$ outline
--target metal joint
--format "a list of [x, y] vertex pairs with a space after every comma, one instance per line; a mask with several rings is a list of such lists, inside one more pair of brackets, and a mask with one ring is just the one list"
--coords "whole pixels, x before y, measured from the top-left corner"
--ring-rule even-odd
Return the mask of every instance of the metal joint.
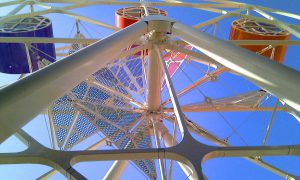
[[154, 31], [160, 33], [167, 34], [171, 34], [173, 25], [175, 21], [174, 21], [167, 17], [160, 15], [150, 15], [152, 16], [148, 16], [142, 19], [142, 21], [146, 22], [148, 25], [148, 32]]

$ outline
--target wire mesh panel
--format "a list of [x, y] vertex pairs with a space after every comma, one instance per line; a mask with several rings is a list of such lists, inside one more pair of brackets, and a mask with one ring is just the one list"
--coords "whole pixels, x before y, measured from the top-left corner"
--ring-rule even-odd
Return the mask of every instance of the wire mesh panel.
[[120, 81], [124, 87], [126, 87], [127, 90], [139, 95], [144, 95], [144, 83], [143, 79], [144, 79], [142, 63], [143, 63], [141, 56], [137, 55], [133, 55], [119, 60], [112, 64], [110, 69], [114, 74]]
[[[55, 149], [69, 150], [81, 147], [85, 149], [87, 144], [101, 136], [102, 140], [86, 149], [99, 149], [106, 141], [105, 153], [111, 153], [112, 159], [122, 159], [119, 155], [123, 153], [129, 155], [124, 151], [117, 151], [117, 149], [147, 149], [136, 152], [147, 152], [147, 157], [156, 158], [160, 160], [144, 159], [131, 159], [133, 165], [149, 179], [159, 179], [160, 175], [155, 170], [160, 166], [161, 176], [172, 175], [172, 162], [166, 162], [166, 156], [175, 157], [172, 153], [177, 154], [183, 158], [189, 160], [194, 165], [200, 165], [197, 161], [202, 158], [203, 153], [215, 148], [210, 144], [221, 146], [215, 149], [214, 155], [228, 156], [231, 152], [235, 156], [243, 154], [244, 158], [286, 178], [290, 178], [289, 174], [264, 162], [265, 158], [260, 152], [266, 155], [275, 155], [279, 150], [269, 153], [265, 145], [292, 144], [298, 141], [292, 130], [296, 125], [288, 124], [287, 116], [276, 119], [283, 114], [277, 111], [286, 111], [299, 118], [298, 114], [286, 104], [278, 104], [282, 99], [274, 100], [269, 93], [252, 84], [245, 84], [230, 70], [222, 66], [224, 59], [229, 62], [237, 57], [229, 54], [239, 55], [243, 52], [238, 49], [229, 49], [230, 45], [225, 43], [220, 52], [212, 46], [206, 50], [197, 50], [188, 44], [190, 35], [195, 39], [201, 35], [191, 29], [189, 34], [180, 31], [185, 27], [172, 20], [172, 31], [163, 32], [165, 26], [152, 27], [151, 18], [146, 20], [148, 25], [148, 33], [126, 48], [119, 50], [118, 58], [95, 72], [64, 95], [51, 104], [48, 110], [52, 134], [48, 134], [54, 142]], [[184, 2], [186, 3], [168, 3], [164, 5], [172, 6], [193, 7], [193, 12], [200, 9], [229, 15], [216, 17], [208, 21], [197, 18], [189, 18], [188, 24], [197, 24], [193, 27], [205, 31], [210, 27], [214, 27], [212, 35], [218, 37], [224, 36], [220, 32], [224, 33], [224, 24], [217, 22], [222, 18], [242, 15], [245, 19], [236, 20], [233, 24], [242, 28], [245, 33], [272, 36], [276, 34], [290, 36], [284, 29], [291, 31], [295, 36], [299, 37], [299, 33], [292, 29], [297, 27], [290, 24], [286, 25], [264, 12], [282, 13], [292, 18], [297, 16], [291, 14], [260, 7], [227, 2], [223, 3], [203, 4]], [[29, 3], [33, 12], [33, 6], [50, 6], [48, 10], [25, 14], [19, 12], [26, 3], [9, 12], [6, 18], [10, 19], [9, 14], [16, 17], [21, 16], [28, 17], [32, 15], [54, 12], [65, 6], [68, 10], [58, 12], [68, 14], [75, 17], [76, 25], [77, 33], [74, 38], [55, 38], [47, 41], [59, 44], [65, 41], [70, 45], [56, 48], [56, 52], [67, 49], [66, 53], [55, 53], [60, 57], [70, 55], [87, 46], [103, 36], [85, 40], [85, 35], [81, 34], [79, 28], [79, 19], [113, 30], [120, 29], [100, 21], [99, 17], [106, 17], [93, 14], [95, 18], [80, 14], [72, 8], [94, 5], [84, 2], [78, 6], [72, 3], [62, 4], [56, 7], [55, 3], [44, 2], [44, 4]], [[251, 40], [238, 38], [232, 42], [243, 47], [243, 43], [256, 43], [262, 45], [253, 52], [276, 60], [276, 48], [297, 42], [266, 39], [253, 39]], [[53, 155], [50, 160], [59, 163], [54, 167], [58, 170], [64, 169], [66, 176], [73, 177], [80, 176], [75, 169], [70, 173], [71, 154], [82, 153], [87, 156], [104, 152], [68, 152], [50, 151]], [[26, 50], [37, 62], [38, 70], [50, 64], [54, 59], [41, 52], [34, 44], [36, 40], [41, 41], [41, 38], [34, 38], [33, 43], [29, 43], [29, 38], [20, 38], [26, 45]], [[168, 78], [168, 88], [165, 88], [165, 80], [160, 77], [161, 70], [155, 71], [150, 70], [150, 61], [155, 61], [161, 58], [149, 58], [148, 53], [158, 44], [163, 57], [164, 69], [173, 79]], [[22, 31], [27, 32], [31, 22], [22, 20], [7, 22], [5, 31]], [[156, 2], [141, 2], [140, 7], [133, 8], [132, 15], [146, 16], [147, 9], [151, 15], [151, 6]], [[201, 176], [200, 168], [184, 174], [187, 176], [179, 176], [174, 165], [176, 174], [175, 179], [183, 179], [190, 178], [197, 173]], [[155, 87], [148, 87], [147, 76], [157, 75]], [[245, 70], [254, 73], [260, 78], [268, 77], [245, 65]], [[296, 152], [297, 147], [290, 146], [280, 149], [289, 154]], [[33, 29], [37, 30], [51, 22], [45, 19]], [[153, 98], [157, 102], [152, 103], [149, 97], [154, 88], [157, 96]], [[41, 147], [36, 152], [38, 157], [49, 150]], [[254, 20], [264, 18], [256, 16], [256, 11], [263, 16], [270, 16], [262, 22]], [[289, 127], [287, 135], [281, 132], [279, 126]], [[217, 47], [219, 43], [212, 40], [202, 46], [213, 45]], [[62, 154], [70, 154], [65, 157], [67, 165], [60, 160]], [[277, 85], [277, 80], [269, 78], [270, 85]], [[241, 70], [232, 66], [236, 73], [243, 74]], [[17, 53], [0, 53], [4, 55], [20, 55]], [[244, 58], [236, 58], [237, 62], [244, 62]], [[157, 108], [149, 108], [151, 103], [156, 104]], [[2, 155], [8, 161], [16, 160]], [[279, 78], [287, 73], [275, 74]], [[203, 47], [195, 41], [195, 47]], [[36, 16], [31, 23], [35, 26]], [[240, 63], [242, 70], [244, 65], [249, 63]], [[227, 170], [225, 177], [231, 177]], [[187, 133], [192, 132], [193, 140]], [[22, 131], [18, 135], [26, 137]], [[200, 150], [190, 149], [197, 146]], [[269, 133], [273, 123], [272, 129], [270, 139]], [[283, 141], [284, 138], [295, 141]], [[238, 154], [229, 149], [238, 150]], [[204, 33], [202, 39], [209, 35]], [[150, 124], [149, 115], [153, 118]], [[122, 2], [118, 5], [130, 4]], [[270, 123], [266, 121], [270, 115]], [[230, 146], [227, 150], [222, 146]], [[214, 62], [210, 57], [221, 63]], [[247, 147], [237, 146], [251, 146], [248, 151]], [[25, 157], [29, 151], [24, 151]], [[130, 151], [131, 156], [136, 151]], [[162, 149], [155, 149], [148, 149], [154, 147]], [[258, 116], [252, 117], [255, 112]], [[267, 66], [261, 66], [267, 70]], [[285, 120], [278, 124], [281, 119]], [[202, 144], [195, 142], [199, 140]], [[155, 145], [152, 139], [156, 140]], [[21, 58], [12, 58], [17, 60]], [[220, 30], [216, 29], [221, 26]]]
[[[144, 77], [142, 71], [142, 60], [140, 56], [135, 55], [117, 60], [106, 67], [100, 69], [87, 79], [76, 86], [68, 93], [53, 103], [49, 109], [49, 116], [52, 123], [58, 147], [65, 150], [69, 150], [84, 140], [99, 132], [107, 137], [107, 144], [119, 149], [127, 149], [150, 148], [152, 147], [151, 137], [149, 133], [149, 125], [147, 121], [143, 119], [143, 115], [139, 112], [135, 112], [132, 105], [127, 99], [132, 99], [131, 94], [138, 94], [142, 95], [144, 92]], [[156, 179], [155, 161], [151, 160], [133, 160], [134, 164], [139, 168], [151, 179]], [[83, 47], [75, 43], [71, 47], [69, 53], [71, 54]]]
[[[72, 54], [81, 49], [89, 45], [90, 44], [84, 43], [86, 44], [73, 43], [71, 46], [71, 47], [68, 52], [68, 54]], [[85, 39], [85, 36], [83, 34], [79, 33], [77, 33], [74, 38], [81, 39]]]

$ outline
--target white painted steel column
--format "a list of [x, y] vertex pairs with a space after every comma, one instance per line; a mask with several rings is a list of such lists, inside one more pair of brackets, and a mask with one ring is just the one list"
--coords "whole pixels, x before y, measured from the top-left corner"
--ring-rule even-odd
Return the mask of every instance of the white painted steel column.
[[299, 94], [300, 86], [300, 72], [288, 67], [272, 61], [265, 57], [261, 56], [222, 40], [220, 40], [208, 34], [189, 27], [180, 23], [176, 22], [173, 27], [172, 34], [178, 36], [218, 62], [223, 65], [231, 69], [250, 80], [259, 86], [281, 99], [289, 105], [299, 111], [300, 111], [300, 98]]
[[90, 75], [98, 70], [106, 64], [114, 59], [119, 53], [123, 49], [130, 43], [138, 39], [139, 37], [147, 32], [147, 25], [144, 21], [140, 21], [104, 39], [77, 52], [72, 55], [54, 63], [53, 64], [30, 75], [0, 90], [0, 143], [14, 133], [29, 121], [50, 105], [52, 102], [60, 97], [84, 80]]
[[[148, 52], [148, 64], [147, 85], [147, 108], [148, 112], [155, 112], [159, 111], [161, 102], [160, 103], [161, 89], [161, 76], [162, 72], [160, 62], [159, 56], [156, 51], [152, 47]], [[157, 126], [156, 126], [159, 120], [156, 116], [157, 115], [151, 115], [156, 142], [157, 148], [160, 148], [158, 132], [159, 130]], [[158, 159], [160, 168], [161, 178], [164, 180], [166, 179], [166, 175], [164, 166], [163, 161], [163, 159]]]
[[[175, 140], [173, 145], [172, 141], [173, 143], [173, 138], [171, 134], [170, 134], [168, 130], [163, 124], [164, 123], [158, 122], [160, 123], [157, 123], [158, 128], [157, 128], [161, 138], [162, 138], [165, 145], [165, 147], [171, 147], [177, 144], [176, 140]], [[188, 168], [189, 167], [179, 162], [178, 163], [178, 164], [186, 175], [186, 176], [191, 177], [192, 171]]]
[[153, 48], [149, 49], [148, 61], [148, 65], [147, 84], [147, 105], [148, 111], [152, 112], [153, 111], [158, 111], [160, 107], [160, 103], [161, 83], [161, 67], [158, 54], [157, 53]]
[[[159, 124], [161, 124], [160, 120], [157, 115], [153, 115], [150, 117], [153, 125], [153, 129], [154, 133], [156, 146], [157, 148], [161, 148], [160, 143], [160, 137], [162, 137], [161, 134], [162, 134], [159, 129]], [[163, 161], [163, 159], [161, 158], [158, 159], [159, 162], [161, 178], [162, 180], [166, 180], [166, 172], [165, 167]]]
[[[187, 126], [185, 125], [183, 121], [183, 117], [179, 103], [177, 98], [175, 92], [169, 73], [162, 55], [160, 49], [159, 50], [158, 46], [155, 46], [153, 50], [155, 50], [158, 55], [159, 61], [163, 69], [165, 76], [166, 84], [169, 90], [169, 93], [171, 97], [174, 108], [174, 112], [176, 116], [178, 119], [177, 123], [178, 122], [181, 133], [183, 138], [184, 138], [184, 136], [188, 134]], [[170, 135], [166, 127], [161, 123], [160, 123], [158, 128], [160, 135], [163, 139], [166, 147], [174, 146], [172, 142], [173, 137]], [[185, 165], [179, 162], [178, 163], [179, 165], [184, 172], [190, 179], [194, 177], [193, 172]]]
[[119, 161], [115, 161], [114, 163], [107, 173], [103, 179], [106, 180], [115, 180], [120, 179], [120, 175], [121, 176], [123, 172], [126, 168], [129, 163], [129, 161], [127, 160], [117, 160]]
[[165, 62], [163, 59], [162, 53], [161, 53], [160, 49], [156, 46], [155, 45], [155, 49], [159, 55], [160, 62], [162, 67], [163, 67], [164, 75], [166, 81], [166, 85], [168, 89], [171, 100], [174, 108], [174, 112], [181, 134], [183, 138], [187, 135], [190, 136], [189, 132], [185, 123], [184, 120], [182, 111], [177, 97], [176, 94], [172, 81], [169, 73]]

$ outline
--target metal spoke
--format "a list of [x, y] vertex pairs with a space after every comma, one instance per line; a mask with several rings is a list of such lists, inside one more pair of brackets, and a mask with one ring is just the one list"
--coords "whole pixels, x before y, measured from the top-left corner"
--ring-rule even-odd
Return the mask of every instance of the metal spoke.
[[[275, 14], [300, 20], [300, 15], [269, 8], [231, 1], [215, 0], [193, 3], [177, 0], [163, 0], [163, 2], [145, 1], [134, 2], [101, 0], [18, 0], [0, 4], [0, 9], [10, 5], [8, 13], [0, 18], [0, 25], [13, 20], [56, 13], [60, 16], [68, 15], [76, 20], [72, 30], [77, 29], [76, 38], [8, 37], [0, 38], [0, 43], [20, 43], [24, 45], [28, 62], [29, 75], [12, 84], [1, 89], [0, 94], [0, 113], [5, 119], [0, 119], [0, 143], [14, 134], [29, 147], [25, 151], [14, 153], [0, 153], [0, 164], [25, 164], [32, 163], [45, 165], [54, 168], [37, 179], [46, 179], [59, 172], [71, 179], [84, 179], [83, 175], [73, 169], [73, 165], [80, 162], [99, 161], [115, 161], [103, 179], [119, 179], [131, 160], [137, 170], [143, 174], [145, 178], [155, 179], [160, 176], [162, 180], [171, 179], [175, 160], [189, 179], [206, 179], [201, 164], [212, 158], [235, 157], [243, 158], [286, 179], [296, 179], [297, 177], [264, 161], [261, 157], [272, 156], [293, 156], [300, 157], [300, 145], [278, 146], [267, 146], [268, 139], [272, 138], [270, 133], [277, 111], [283, 111], [291, 114], [300, 122], [299, 73], [294, 69], [273, 62], [276, 56], [276, 48], [300, 45], [300, 26], [286, 23], [271, 16]], [[232, 17], [243, 18], [268, 24], [293, 35], [294, 40], [220, 40], [219, 22]], [[107, 6], [132, 6], [139, 7], [139, 16], [136, 23], [123, 29], [76, 12], [83, 8], [96, 5]], [[240, 127], [247, 123], [250, 116], [234, 125], [220, 112], [230, 112], [238, 117], [241, 111], [256, 112], [273, 111], [261, 146], [248, 146]], [[238, 89], [230, 97], [226, 93], [229, 88], [222, 84], [227, 89], [221, 94], [205, 95], [199, 87], [210, 80], [214, 81], [224, 72], [242, 76], [256, 84], [260, 90], [246, 93], [237, 91], [256, 87], [251, 85]], [[185, 7], [219, 14], [213, 18], [198, 23], [192, 28], [171, 19], [165, 14], [152, 16], [152, 6]], [[207, 130], [195, 121], [190, 120], [184, 112], [216, 112], [231, 129], [231, 134], [222, 139]], [[42, 112], [45, 118], [47, 107], [49, 123], [50, 133], [47, 127], [52, 149], [43, 146], [20, 128], [36, 116]], [[64, 44], [56, 49], [56, 57], [65, 56], [62, 60], [50, 64], [38, 64], [39, 70], [35, 72], [36, 62], [32, 53], [36, 51], [35, 55], [43, 55], [40, 60], [46, 61], [43, 57], [55, 59], [46, 54], [47, 50], [37, 50], [34, 44]], [[106, 38], [99, 37], [95, 38], [83, 27], [86, 31], [80, 33], [79, 20], [104, 28], [107, 32], [119, 31]], [[198, 90], [205, 101], [180, 106], [178, 98], [188, 93], [193, 94], [192, 90]], [[190, 66], [183, 71], [182, 65], [188, 65], [191, 61], [195, 68], [203, 73], [202, 77], [194, 81], [187, 70]], [[181, 72], [191, 82], [175, 92], [174, 80]], [[266, 93], [278, 97], [274, 106], [261, 104]], [[81, 141], [99, 134], [102, 139], [89, 147]], [[209, 146], [197, 141], [191, 134], [193, 133], [217, 145]], [[230, 139], [231, 145], [227, 141], [234, 133], [247, 147], [230, 146], [237, 143], [235, 138]], [[261, 50], [256, 50], [257, 55], [239, 47], [262, 46]], [[69, 151], [79, 144], [85, 146], [83, 151]], [[169, 126], [164, 121], [173, 122], [173, 133], [169, 134]], [[106, 144], [116, 149], [97, 150]], [[271, 52], [270, 60], [261, 56]], [[202, 32], [205, 28], [210, 30], [212, 35]], [[91, 39], [84, 39], [87, 32]], [[250, 29], [257, 25], [247, 25]], [[169, 158], [169, 168], [165, 166]], [[163, 93], [169, 94], [166, 100]], [[24, 14], [24, 7], [29, 7]], [[262, 26], [264, 31], [269, 27]], [[176, 133], [178, 127], [181, 134]], [[156, 147], [152, 145], [154, 138]], [[160, 168], [155, 168], [157, 162]], [[66, 54], [63, 50], [70, 50]], [[181, 135], [182, 139], [176, 142]], [[136, 14], [131, 11], [129, 15]], [[281, 99], [283, 106], [279, 105]], [[101, 132], [106, 137], [102, 138]], [[43, 20], [39, 25], [47, 21]]]
[[[151, 121], [152, 121], [154, 134], [156, 146], [157, 148], [161, 148], [160, 144], [160, 140], [159, 137], [160, 137], [158, 128], [160, 128], [157, 125], [158, 122], [156, 121], [159, 121], [158, 117], [155, 115], [150, 115]], [[165, 167], [163, 161], [163, 160], [161, 157], [159, 160], [158, 158], [160, 170], [162, 180], [166, 180], [166, 172]]]
[[181, 110], [179, 102], [177, 98], [177, 96], [175, 92], [174, 87], [173, 85], [169, 74], [165, 63], [162, 56], [160, 49], [156, 46], [155, 45], [155, 50], [159, 55], [160, 63], [163, 68], [165, 78], [169, 93], [171, 97], [171, 100], [173, 104], [174, 110], [174, 112], [177, 118], [179, 129], [180, 127], [181, 134], [183, 138], [185, 135], [189, 135], [185, 122], [183, 120], [183, 114]]
[[275, 117], [275, 113], [276, 114], [279, 102], [279, 99], [277, 99], [275, 103], [275, 107], [272, 113], [272, 114], [268, 127], [267, 126], [267, 131], [263, 141], [263, 145], [266, 145], [267, 140], [269, 136], [270, 131]]
[[[203, 84], [205, 82], [209, 81], [211, 78], [212, 77], [216, 76], [226, 71], [228, 69], [221, 67], [223, 68], [219, 68], [209, 74], [207, 74], [203, 77], [200, 78], [192, 84], [183, 89], [179, 91], [176, 95], [178, 97], [185, 94], [190, 91], [194, 89], [195, 88], [197, 88], [197, 86]], [[164, 105], [168, 103], [171, 102], [171, 99], [168, 99], [166, 100], [161, 104]]]

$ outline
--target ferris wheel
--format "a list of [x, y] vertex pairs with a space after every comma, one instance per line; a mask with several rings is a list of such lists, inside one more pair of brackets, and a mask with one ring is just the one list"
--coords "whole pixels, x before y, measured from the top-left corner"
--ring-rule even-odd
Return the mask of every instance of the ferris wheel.
[[[134, 179], [221, 179], [230, 179], [242, 176], [257, 179], [260, 174], [267, 178], [299, 179], [300, 175], [299, 161], [300, 151], [299, 133], [300, 87], [300, 64], [294, 58], [300, 46], [300, 15], [266, 7], [231, 1], [215, 0], [191, 2], [166, 0], [157, 2], [151, 1], [57, 0], [17, 0], [0, 3], [0, 10], [7, 10], [6, 15], [0, 17], [0, 77], [5, 74], [14, 78], [15, 82], [2, 86], [0, 90], [0, 142], [4, 144], [13, 135], [27, 145], [26, 149], [19, 152], [0, 152], [0, 169], [9, 164], [39, 164], [52, 167], [45, 172], [39, 174], [34, 178], [42, 179], [53, 178], [59, 173], [69, 179]], [[101, 176], [97, 177], [95, 172], [86, 173], [84, 168], [74, 168], [82, 162], [104, 162], [98, 166]], [[31, 126], [31, 132], [21, 127], [34, 120], [45, 121], [45, 127]], [[37, 132], [44, 127], [46, 134]], [[38, 139], [49, 138], [46, 143]]]

